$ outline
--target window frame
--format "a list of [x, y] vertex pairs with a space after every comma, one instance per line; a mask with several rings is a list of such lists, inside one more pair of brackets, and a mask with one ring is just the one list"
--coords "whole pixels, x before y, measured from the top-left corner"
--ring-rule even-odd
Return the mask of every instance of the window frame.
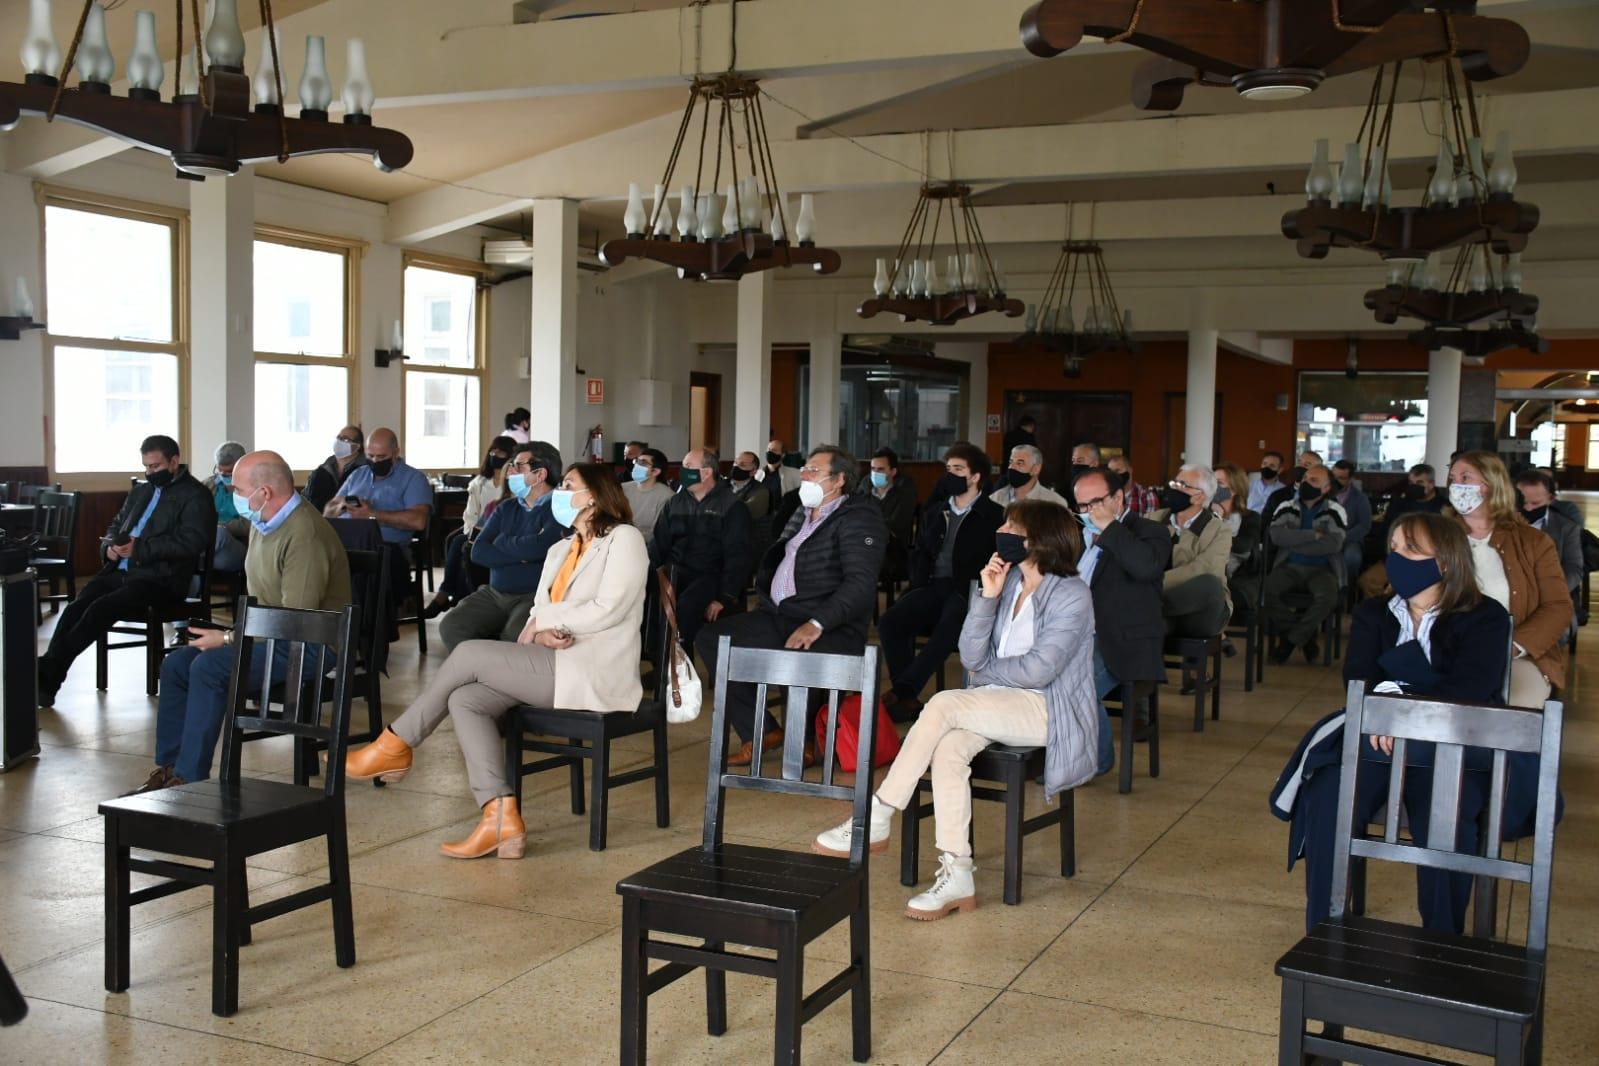
[[[470, 368], [418, 363], [414, 368], [407, 359], [402, 361], [398, 434], [402, 456], [408, 456], [406, 437], [408, 431], [410, 375], [419, 373], [453, 375], [478, 379], [479, 445], [484, 450], [492, 437], [487, 416], [487, 353], [490, 324], [489, 309], [489, 289], [484, 283], [490, 272], [484, 264], [470, 260], [423, 252], [403, 251], [400, 275], [400, 318], [404, 320], [406, 303], [406, 273], [413, 267], [473, 277], [475, 284], [473, 311], [474, 319], [473, 364]], [[480, 464], [474, 459], [471, 465], [441, 469], [438, 473], [476, 473]]]
[[190, 395], [190, 271], [189, 212], [185, 209], [41, 183], [34, 185], [39, 230], [38, 267], [44, 322], [49, 322], [48, 248], [47, 209], [53, 207], [166, 226], [170, 231], [172, 261], [172, 341], [160, 342], [84, 337], [55, 333], [47, 327], [42, 332], [45, 433], [45, 461], [51, 480], [70, 490], [90, 491], [124, 489], [134, 461], [119, 470], [60, 472], [56, 466], [58, 429], [55, 388], [56, 353], [57, 347], [167, 355], [177, 358], [178, 422], [172, 432], [186, 458], [192, 433]]
[[[345, 368], [347, 380], [347, 422], [359, 425], [360, 362], [356, 355], [360, 345], [360, 267], [370, 243], [359, 239], [314, 233], [286, 227], [256, 224], [251, 248], [257, 242], [273, 243], [317, 252], [342, 254], [345, 260], [344, 279], [344, 353], [338, 356], [297, 354], [259, 351], [254, 348], [253, 322], [255, 315], [252, 296], [252, 389], [256, 368], [263, 364], [301, 365]], [[296, 478], [308, 476], [311, 469], [295, 469]]]

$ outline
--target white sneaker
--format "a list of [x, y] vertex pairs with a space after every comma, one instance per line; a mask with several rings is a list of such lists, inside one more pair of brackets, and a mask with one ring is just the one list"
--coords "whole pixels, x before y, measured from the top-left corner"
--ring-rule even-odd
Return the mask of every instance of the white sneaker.
[[[887, 851], [893, 816], [898, 813], [896, 809], [880, 800], [873, 795], [869, 817], [869, 851], [875, 855]], [[814, 852], [825, 855], [849, 858], [852, 840], [852, 821], [845, 822], [818, 835], [811, 848]]]
[[957, 910], [971, 911], [977, 907], [972, 858], [959, 858], [948, 853], [941, 853], [940, 866], [932, 888], [908, 901], [905, 913], [907, 917], [923, 921], [936, 921]]

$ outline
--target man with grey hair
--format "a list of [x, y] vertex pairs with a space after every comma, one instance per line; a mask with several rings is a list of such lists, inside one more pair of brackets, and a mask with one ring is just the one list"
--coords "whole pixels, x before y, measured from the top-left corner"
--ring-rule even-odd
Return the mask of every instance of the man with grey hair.
[[[260, 606], [339, 612], [351, 602], [352, 588], [347, 552], [327, 520], [295, 490], [292, 470], [276, 452], [260, 451], [241, 456], [231, 467], [233, 508], [251, 525], [250, 546], [245, 565], [248, 592]], [[156, 767], [138, 793], [209, 778], [215, 746], [225, 720], [234, 653], [232, 631], [195, 627], [189, 644], [168, 654], [162, 665], [155, 751]], [[248, 668], [249, 689], [259, 691], [268, 675], [275, 684], [286, 676], [290, 655], [286, 642], [280, 642], [270, 657], [264, 644], [255, 646]]]
[[1072, 448], [1070, 460], [1071, 479], [1074, 484], [1078, 477], [1090, 470], [1100, 467], [1102, 462], [1100, 449], [1096, 443], [1090, 441], [1076, 443]]
[[244, 446], [236, 441], [227, 441], [217, 446], [214, 452], [213, 472], [203, 483], [212, 496], [218, 519], [213, 552], [213, 570], [235, 573], [243, 569], [250, 528], [248, 520], [237, 513], [233, 505], [233, 477], [236, 464], [246, 453]]
[[683, 458], [679, 475], [680, 489], [657, 518], [650, 546], [653, 565], [673, 568], [679, 631], [686, 646], [691, 646], [702, 625], [715, 621], [725, 612], [741, 609], [746, 587], [755, 564], [753, 524], [750, 510], [738, 497], [726, 479], [720, 477], [719, 458], [714, 451], [703, 447], [690, 450]]
[[1211, 508], [1218, 486], [1217, 476], [1209, 466], [1194, 464], [1183, 467], [1160, 493], [1160, 508], [1148, 516], [1168, 529], [1173, 540], [1171, 562], [1162, 579], [1163, 615], [1167, 634], [1180, 637], [1206, 638], [1220, 634], [1231, 616], [1231, 603], [1225, 570], [1231, 552], [1233, 536], [1228, 526]]
[[1040, 482], [1044, 460], [1042, 451], [1033, 445], [1023, 444], [1011, 449], [1008, 466], [1003, 473], [1005, 484], [989, 496], [991, 500], [1002, 507], [1025, 500], [1035, 500], [1055, 503], [1063, 507], [1068, 506], [1066, 499]]

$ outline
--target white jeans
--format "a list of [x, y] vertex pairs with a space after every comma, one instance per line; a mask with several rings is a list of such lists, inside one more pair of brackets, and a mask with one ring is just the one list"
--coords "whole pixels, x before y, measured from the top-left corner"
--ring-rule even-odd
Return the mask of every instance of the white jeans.
[[1551, 691], [1551, 687], [1536, 664], [1530, 659], [1513, 659], [1510, 668], [1510, 688], [1508, 702], [1510, 706], [1529, 709], [1541, 710]]
[[1025, 746], [1044, 745], [1047, 735], [1047, 709], [1043, 695], [1029, 690], [1004, 688], [982, 688], [940, 691], [926, 704], [876, 794], [880, 800], [902, 810], [914, 795], [922, 776], [931, 766], [935, 823], [935, 839], [939, 850], [962, 858], [970, 856], [969, 827], [971, 819], [970, 761], [991, 743]]

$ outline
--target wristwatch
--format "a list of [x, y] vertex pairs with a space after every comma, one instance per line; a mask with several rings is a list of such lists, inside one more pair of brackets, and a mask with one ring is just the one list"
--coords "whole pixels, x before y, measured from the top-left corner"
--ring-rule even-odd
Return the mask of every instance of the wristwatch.
[[808, 620], [808, 624], [814, 626], [818, 631], [820, 633], [825, 631], [825, 627], [820, 622], [813, 618]]
[[234, 642], [234, 634], [233, 630], [229, 629], [223, 631], [222, 642], [224, 646], [232, 646]]

